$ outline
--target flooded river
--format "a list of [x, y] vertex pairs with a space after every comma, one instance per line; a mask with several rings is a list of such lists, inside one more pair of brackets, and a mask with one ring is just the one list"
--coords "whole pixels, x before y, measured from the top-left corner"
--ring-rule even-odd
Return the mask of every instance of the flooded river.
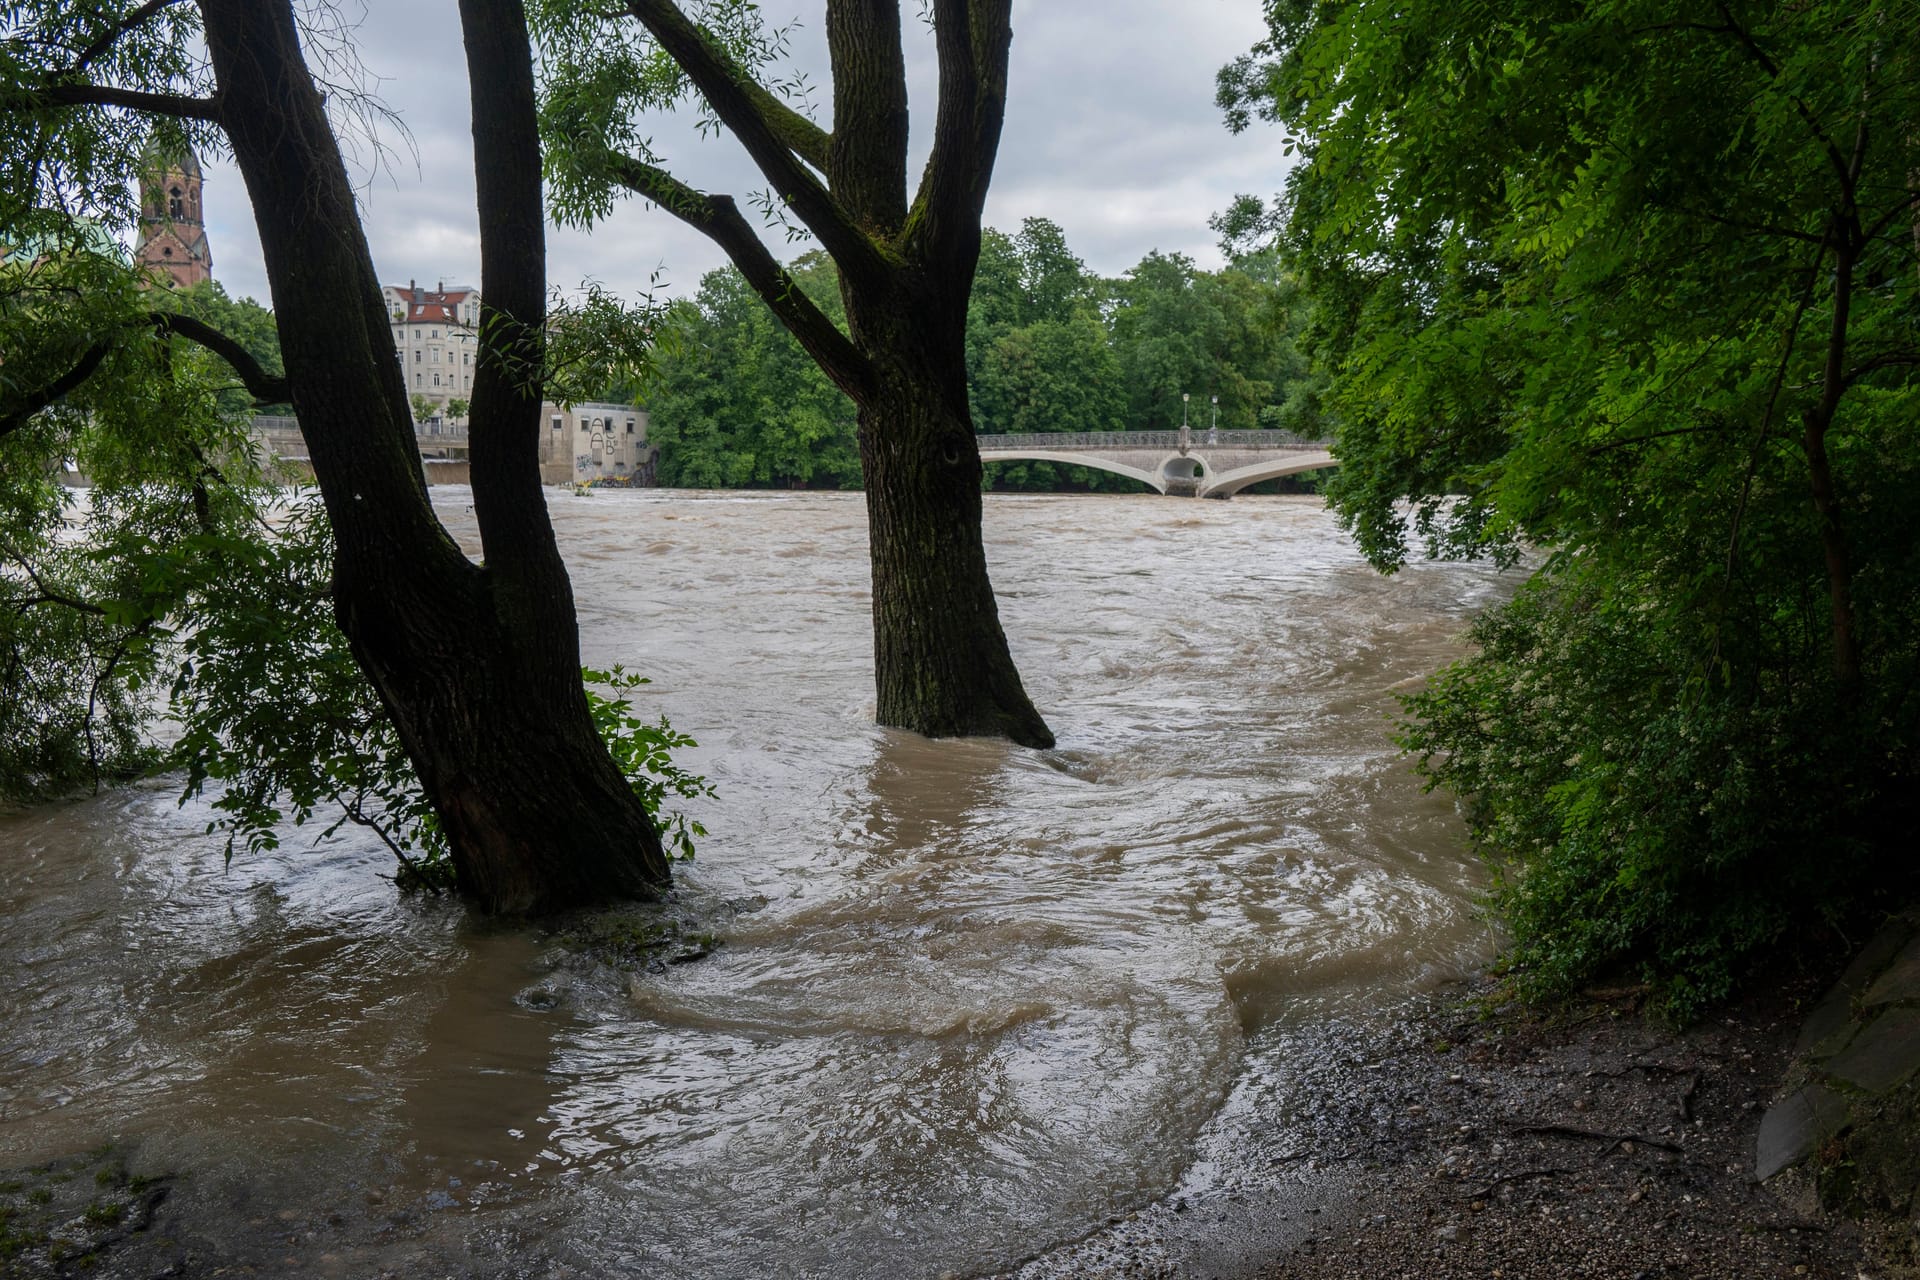
[[[700, 740], [687, 759], [720, 793], [694, 812], [712, 831], [680, 878], [683, 907], [724, 938], [709, 959], [631, 976], [593, 965], [539, 935], [477, 927], [455, 907], [397, 899], [376, 845], [291, 834], [276, 854], [224, 863], [204, 806], [176, 807], [173, 778], [0, 821], [0, 1166], [12, 1167], [117, 1139], [144, 1170], [178, 1172], [171, 1227], [201, 1255], [286, 1273], [909, 1277], [1001, 1270], [1192, 1181], [1201, 1136], [1247, 1080], [1284, 1075], [1267, 1033], [1357, 1011], [1473, 965], [1490, 947], [1471, 900], [1480, 881], [1448, 801], [1424, 795], [1389, 743], [1394, 692], [1458, 652], [1464, 618], [1506, 588], [1484, 568], [1418, 565], [1391, 580], [1370, 572], [1313, 498], [989, 497], [988, 551], [1013, 652], [1060, 745], [1042, 754], [984, 741], [933, 742], [873, 727], [864, 517], [858, 495], [631, 492], [549, 497], [579, 598], [585, 659], [650, 674], [639, 700]], [[471, 542], [470, 494], [435, 489], [444, 519]]]

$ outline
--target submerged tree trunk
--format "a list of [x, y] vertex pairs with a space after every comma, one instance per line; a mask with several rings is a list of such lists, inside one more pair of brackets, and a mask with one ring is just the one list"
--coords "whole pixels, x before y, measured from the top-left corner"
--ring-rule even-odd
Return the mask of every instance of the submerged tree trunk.
[[[940, 370], [934, 360], [923, 360], [917, 368], [891, 366], [859, 405], [860, 442], [869, 525], [878, 721], [933, 736], [990, 735], [1037, 747], [1051, 746], [1054, 738], [1026, 695], [1008, 650], [987, 571], [982, 535], [981, 464], [966, 403], [963, 366]], [[902, 331], [891, 350], [911, 351], [915, 335]]]
[[544, 255], [530, 65], [519, 0], [465, 0], [474, 93], [487, 321], [472, 413], [474, 493], [486, 567], [470, 563], [433, 516], [414, 439], [405, 386], [352, 191], [323, 104], [305, 65], [288, 0], [202, 0], [207, 40], [220, 91], [221, 118], [252, 199], [278, 322], [287, 377], [337, 543], [333, 591], [338, 621], [394, 721], [447, 835], [462, 890], [491, 912], [541, 913], [623, 896], [651, 896], [669, 877], [657, 831], [597, 737], [580, 683], [574, 605], [538, 484], [539, 340], [544, 319]]
[[932, 149], [916, 193], [908, 192], [908, 104], [899, 0], [828, 0], [824, 22], [832, 61], [833, 131], [829, 134], [763, 87], [672, 0], [630, 0], [627, 10], [682, 69], [766, 175], [786, 207], [816, 235], [840, 271], [850, 330], [843, 334], [803, 293], [726, 196], [703, 193], [634, 156], [594, 152], [571, 135], [556, 149], [565, 157], [593, 154], [594, 180], [616, 183], [645, 196], [714, 239], [800, 344], [857, 406], [871, 542], [877, 714], [880, 722], [933, 736], [1000, 735], [1029, 746], [1050, 747], [1055, 739], [1022, 687], [993, 598], [982, 541], [981, 469], [968, 406], [964, 367], [964, 324], [981, 238], [981, 217], [1004, 114], [1012, 0], [929, 0], [941, 78]]

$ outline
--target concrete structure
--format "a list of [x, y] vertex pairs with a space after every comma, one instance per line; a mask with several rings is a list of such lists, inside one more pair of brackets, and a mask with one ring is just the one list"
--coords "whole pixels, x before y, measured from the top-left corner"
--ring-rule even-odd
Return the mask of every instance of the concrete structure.
[[[544, 427], [540, 443], [541, 481], [551, 484], [600, 483], [644, 487], [654, 485], [658, 450], [646, 442], [647, 414], [633, 406], [598, 403], [566, 407], [549, 403], [542, 406]], [[420, 451], [429, 483], [455, 484], [468, 482], [468, 426], [435, 419], [415, 425], [415, 442]], [[312, 474], [307, 445], [296, 418], [259, 416], [252, 419], [250, 435], [256, 446], [293, 479], [311, 480]]]
[[541, 443], [542, 479], [549, 483], [607, 483], [646, 487], [654, 485], [658, 450], [647, 442], [648, 413], [633, 406], [594, 402], [564, 407], [550, 404], [542, 407], [546, 426]]
[[155, 158], [151, 169], [140, 177], [141, 215], [134, 257], [137, 264], [148, 268], [157, 282], [170, 287], [187, 287], [212, 279], [211, 252], [202, 216], [202, 168], [197, 158], [190, 150], [172, 163]]
[[439, 406], [443, 417], [449, 400], [471, 398], [481, 299], [476, 288], [458, 285], [450, 289], [442, 282], [429, 291], [411, 280], [407, 286], [388, 285], [381, 288], [409, 395], [423, 395]]
[[1863, 947], [1839, 981], [1813, 1009], [1802, 1026], [1781, 1096], [1764, 1113], [1756, 1141], [1754, 1176], [1804, 1213], [1820, 1205], [1912, 1215], [1920, 1211], [1920, 944], [1920, 906], [1889, 919]]
[[1184, 427], [1176, 431], [979, 435], [977, 442], [982, 461], [1045, 460], [1093, 468], [1130, 477], [1172, 496], [1225, 498], [1250, 485], [1268, 479], [1336, 466], [1328, 441], [1305, 441], [1287, 432], [1192, 430]]

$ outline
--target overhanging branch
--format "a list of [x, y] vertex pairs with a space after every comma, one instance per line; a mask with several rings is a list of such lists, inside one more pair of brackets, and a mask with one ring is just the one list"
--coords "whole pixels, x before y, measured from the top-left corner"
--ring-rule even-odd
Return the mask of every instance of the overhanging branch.
[[885, 263], [881, 251], [802, 160], [782, 134], [793, 131], [789, 120], [776, 127], [762, 110], [771, 96], [687, 17], [673, 0], [629, 0], [626, 11], [642, 24], [699, 90], [722, 123], [732, 130], [779, 195], [810, 230], [850, 278], [876, 282], [883, 278]]
[[291, 398], [290, 384], [284, 376], [271, 374], [237, 341], [206, 323], [191, 316], [175, 312], [152, 312], [147, 319], [161, 335], [177, 335], [208, 349], [226, 361], [240, 377], [247, 390], [259, 404], [287, 403]]
[[806, 295], [759, 238], [730, 196], [702, 193], [659, 168], [624, 155], [610, 154], [606, 159], [613, 179], [705, 234], [724, 250], [750, 285], [842, 391], [857, 397], [870, 378], [867, 362], [850, 341]]
[[183, 0], [150, 0], [136, 9], [108, 26], [106, 30], [77, 54], [74, 62], [66, 68], [62, 78], [74, 77], [87, 69], [92, 63], [109, 51], [121, 37], [144, 24], [165, 10], [183, 2]]
[[221, 118], [219, 100], [87, 84], [56, 85], [9, 96], [4, 102], [4, 106], [36, 108], [92, 105], [115, 106], [142, 112], [218, 124]]
[[35, 415], [84, 383], [95, 372], [111, 349], [107, 343], [97, 343], [88, 349], [71, 369], [45, 386], [27, 395], [17, 404], [0, 412], [0, 438], [4, 438], [22, 426]]

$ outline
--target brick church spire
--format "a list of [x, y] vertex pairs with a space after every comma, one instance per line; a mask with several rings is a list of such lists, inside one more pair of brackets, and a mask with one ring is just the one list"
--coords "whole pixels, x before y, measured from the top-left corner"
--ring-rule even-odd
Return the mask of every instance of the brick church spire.
[[211, 254], [202, 214], [202, 168], [197, 158], [189, 148], [171, 162], [152, 155], [150, 165], [140, 178], [141, 216], [135, 259], [167, 287], [186, 287], [211, 279]]

